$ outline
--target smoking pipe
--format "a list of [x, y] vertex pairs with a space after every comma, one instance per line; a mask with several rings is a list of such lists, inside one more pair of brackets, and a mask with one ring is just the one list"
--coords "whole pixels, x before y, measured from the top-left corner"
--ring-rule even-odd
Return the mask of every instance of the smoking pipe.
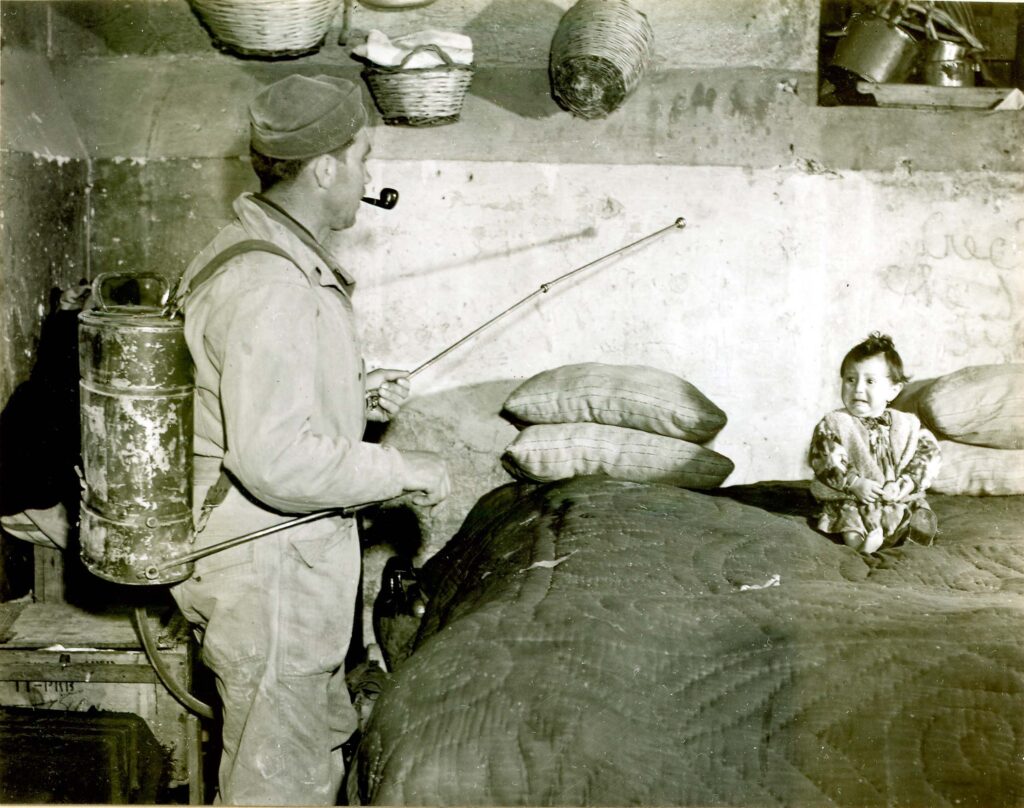
[[362, 197], [361, 201], [365, 203], [383, 208], [387, 210], [393, 209], [397, 204], [399, 196], [398, 191], [392, 188], [382, 188], [380, 194], [380, 198], [368, 197]]

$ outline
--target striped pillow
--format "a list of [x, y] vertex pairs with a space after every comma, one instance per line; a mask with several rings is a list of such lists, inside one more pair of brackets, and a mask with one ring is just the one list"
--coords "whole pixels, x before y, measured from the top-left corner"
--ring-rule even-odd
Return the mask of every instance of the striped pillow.
[[504, 412], [522, 424], [552, 424], [586, 422], [629, 428], [702, 444], [714, 437], [726, 424], [726, 415], [693, 385], [675, 374], [647, 366], [585, 363], [563, 366], [539, 373], [516, 388], [505, 401]]
[[704, 489], [718, 487], [733, 470], [734, 464], [724, 456], [695, 443], [629, 428], [592, 423], [530, 425], [524, 428], [508, 446], [501, 462], [514, 478], [546, 482], [584, 475], [601, 475], [621, 480], [672, 484], [684, 488]]
[[997, 449], [947, 441], [939, 441], [942, 461], [938, 472], [928, 491], [941, 494], [985, 496], [1024, 495], [1024, 450]]
[[918, 414], [924, 424], [940, 437], [968, 444], [1003, 449], [1024, 449], [1024, 363], [998, 364], [970, 366], [935, 380], [920, 393], [917, 404]]

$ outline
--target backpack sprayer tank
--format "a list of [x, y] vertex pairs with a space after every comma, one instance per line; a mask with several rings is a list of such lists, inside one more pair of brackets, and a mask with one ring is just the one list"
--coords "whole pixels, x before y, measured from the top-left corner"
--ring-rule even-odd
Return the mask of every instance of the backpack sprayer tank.
[[[79, 347], [83, 484], [80, 526], [81, 557], [88, 570], [102, 579], [123, 584], [175, 583], [192, 575], [192, 563], [167, 567], [155, 581], [146, 571], [186, 553], [193, 539], [192, 503], [193, 371], [181, 317], [167, 314], [168, 282], [158, 275], [127, 276], [111, 273], [95, 278], [90, 306], [79, 315]], [[142, 290], [137, 304], [112, 303], [106, 296], [119, 278], [122, 290], [132, 287]], [[157, 302], [148, 303], [153, 285], [164, 287]]]

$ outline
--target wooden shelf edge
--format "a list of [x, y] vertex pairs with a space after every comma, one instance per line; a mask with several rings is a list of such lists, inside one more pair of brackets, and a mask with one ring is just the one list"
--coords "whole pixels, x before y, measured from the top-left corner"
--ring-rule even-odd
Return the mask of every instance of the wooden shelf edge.
[[1015, 91], [1014, 87], [954, 87], [914, 84], [890, 84], [861, 81], [856, 84], [857, 92], [873, 95], [879, 106], [917, 107], [991, 110]]

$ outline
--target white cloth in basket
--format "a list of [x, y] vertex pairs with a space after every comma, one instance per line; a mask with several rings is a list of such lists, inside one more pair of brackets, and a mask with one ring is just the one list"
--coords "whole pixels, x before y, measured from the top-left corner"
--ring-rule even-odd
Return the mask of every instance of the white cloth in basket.
[[[470, 37], [458, 33], [432, 30], [426, 30], [391, 39], [381, 31], [375, 29], [370, 31], [365, 44], [356, 45], [353, 49], [353, 54], [377, 65], [388, 67], [399, 67], [405, 57], [422, 45], [435, 45], [444, 51], [454, 64], [470, 65], [473, 61], [473, 45]], [[437, 67], [445, 64], [443, 58], [432, 50], [420, 50], [413, 55], [405, 65], [408, 69]]]

